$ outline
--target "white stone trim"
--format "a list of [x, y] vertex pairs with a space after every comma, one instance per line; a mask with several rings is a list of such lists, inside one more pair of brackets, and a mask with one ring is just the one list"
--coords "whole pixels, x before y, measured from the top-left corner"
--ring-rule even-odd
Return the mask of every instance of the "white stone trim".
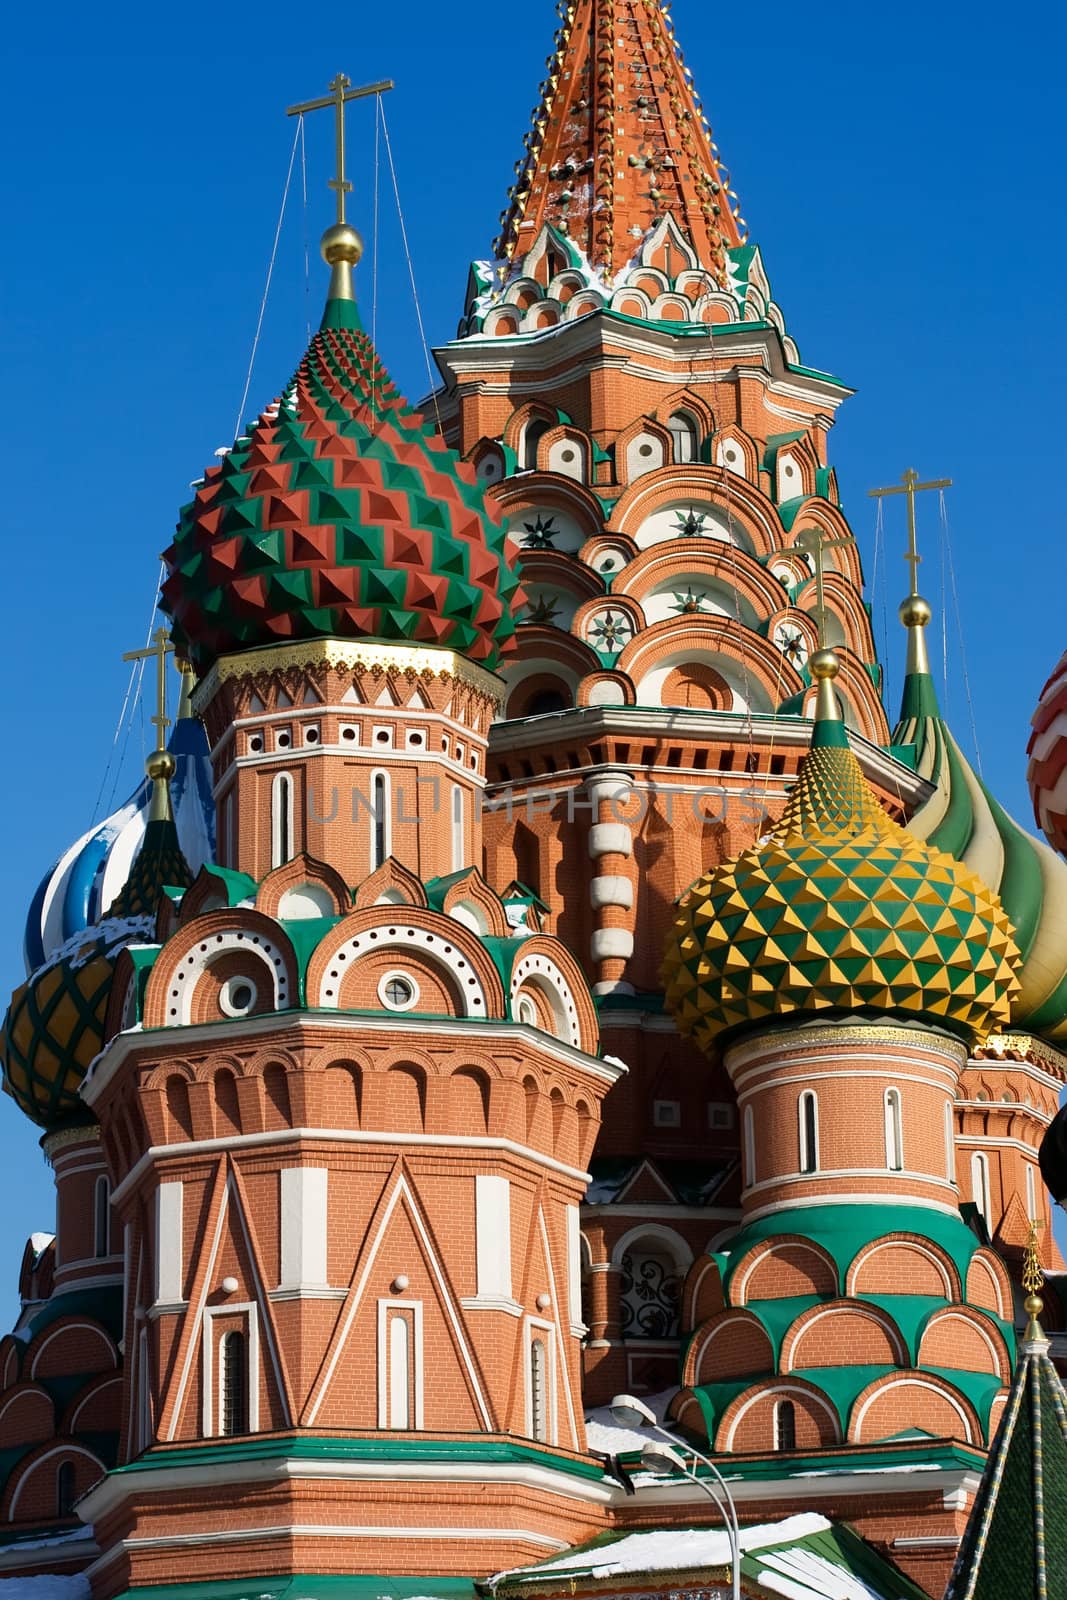
[[219, 956], [236, 951], [249, 954], [258, 969], [265, 964], [273, 979], [274, 990], [273, 1007], [275, 1011], [285, 1011], [289, 1003], [289, 982], [285, 959], [279, 947], [264, 935], [244, 929], [232, 929], [209, 935], [199, 942], [182, 960], [168, 990], [166, 1027], [189, 1026], [196, 981]]
[[[404, 915], [397, 915], [395, 930], [380, 926], [357, 935], [337, 947], [333, 953], [330, 966], [321, 978], [318, 995], [308, 997], [310, 1002], [328, 1010], [339, 1010], [339, 992], [342, 980], [362, 956], [386, 950], [416, 951], [450, 973], [461, 997], [465, 1017], [484, 1019], [488, 1014], [485, 990], [470, 963], [457, 947], [440, 934], [415, 925]], [[418, 985], [410, 975], [400, 970], [396, 975], [405, 977], [417, 991]], [[398, 913], [405, 913], [408, 908], [396, 907]], [[342, 969], [342, 961], [352, 963]]]
[[183, 1217], [184, 1185], [180, 1182], [163, 1182], [156, 1189], [155, 1222], [155, 1275], [154, 1300], [156, 1308], [183, 1303], [184, 1270]]
[[480, 1174], [475, 1177], [476, 1300], [493, 1299], [503, 1302], [512, 1301], [511, 1222], [511, 1196], [509, 1179], [496, 1175]]
[[[259, 1432], [259, 1343], [258, 1308], [254, 1302], [244, 1302], [205, 1307], [202, 1316], [202, 1431], [205, 1439], [221, 1437], [214, 1426], [221, 1418], [221, 1391], [215, 1396], [215, 1341], [213, 1323], [216, 1317], [245, 1316], [245, 1329], [225, 1330], [243, 1332], [247, 1339], [248, 1358], [246, 1372], [248, 1433]], [[217, 1376], [221, 1384], [222, 1374], [221, 1367]]]
[[280, 1236], [280, 1270], [279, 1289], [300, 1292], [310, 1289], [322, 1290], [329, 1287], [327, 1252], [329, 1233], [328, 1168], [303, 1165], [284, 1167], [279, 1172]]
[[580, 1044], [580, 1032], [576, 1003], [569, 984], [554, 961], [544, 952], [521, 956], [513, 968], [510, 983], [510, 997], [512, 1004], [524, 983], [540, 989], [549, 1001], [556, 1024], [555, 1036], [577, 1050]]
[[630, 931], [617, 928], [602, 928], [594, 931], [591, 938], [591, 954], [594, 961], [616, 958], [621, 959], [629, 959], [634, 953], [634, 936]]
[[624, 909], [632, 909], [634, 898], [633, 885], [630, 879], [621, 875], [604, 875], [591, 879], [589, 890], [589, 898], [591, 909], [598, 910], [610, 906], [618, 906]]
[[[116, 1190], [113, 1199], [124, 1198], [151, 1165], [160, 1160], [306, 1142], [358, 1144], [401, 1144], [408, 1147], [495, 1151], [520, 1158], [586, 1186], [591, 1182], [591, 1175], [583, 1169], [572, 1167], [534, 1149], [511, 1140], [482, 1135], [476, 1136], [376, 1132], [370, 1130], [297, 1128], [149, 1147]], [[715, 1215], [714, 1211], [699, 1209], [692, 1213], [700, 1216]], [[673, 1216], [685, 1214], [674, 1207], [669, 1214]], [[732, 1217], [738, 1213], [730, 1211], [722, 1213]]]
[[599, 857], [611, 853], [618, 854], [628, 857], [632, 854], [632, 831], [628, 824], [619, 822], [594, 823], [590, 828], [588, 838], [588, 850], [591, 859], [595, 860]]
[[[958, 1204], [949, 1205], [930, 1198], [880, 1191], [871, 1193], [857, 1192], [833, 1193], [784, 1199], [748, 1212], [745, 1221], [751, 1221], [768, 1214], [787, 1213], [794, 1209], [820, 1205], [853, 1204], [907, 1206], [919, 1209], [931, 1209], [958, 1218], [959, 1214]], [[870, 1175], [885, 1178], [884, 1168], [875, 1169]], [[812, 1179], [826, 1178], [826, 1173], [811, 1175]], [[925, 1183], [935, 1183], [933, 1179], [920, 1175]], [[942, 1182], [941, 1187], [953, 1190], [953, 1185]], [[856, 1176], [865, 1174], [845, 1173], [836, 1176]]]

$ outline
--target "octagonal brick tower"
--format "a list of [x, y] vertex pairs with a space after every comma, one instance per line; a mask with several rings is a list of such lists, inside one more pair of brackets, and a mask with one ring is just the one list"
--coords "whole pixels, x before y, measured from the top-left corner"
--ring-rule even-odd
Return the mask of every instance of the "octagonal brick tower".
[[488, 724], [502, 697], [496, 668], [512, 646], [514, 580], [504, 558], [503, 533], [472, 476], [397, 395], [360, 327], [350, 287], [359, 235], [340, 226], [323, 243], [334, 272], [325, 318], [291, 384], [199, 487], [168, 553], [164, 597], [179, 642], [201, 674], [194, 698], [208, 728], [220, 814], [220, 862], [162, 905], [151, 936], [125, 951], [116, 974], [102, 1051], [82, 1092], [102, 1128], [127, 1268], [122, 1463], [84, 1503], [104, 1555], [92, 1573], [96, 1600], [147, 1584], [272, 1580], [364, 1571], [440, 1582], [530, 1560], [548, 1544], [588, 1537], [603, 1525], [601, 1471], [584, 1456], [578, 1211], [604, 1094], [624, 1069], [600, 1057], [596, 1011], [579, 963], [542, 925], [536, 902], [513, 884], [492, 890], [481, 874], [480, 806]]

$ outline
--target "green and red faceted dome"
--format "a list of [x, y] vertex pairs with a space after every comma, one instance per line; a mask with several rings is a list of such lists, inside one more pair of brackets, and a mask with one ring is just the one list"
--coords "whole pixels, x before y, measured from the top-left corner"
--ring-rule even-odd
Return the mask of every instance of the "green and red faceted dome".
[[193, 502], [183, 509], [174, 542], [167, 552], [162, 604], [171, 617], [174, 645], [203, 673], [221, 655], [273, 644], [330, 636], [445, 647], [493, 670], [514, 648], [517, 578], [509, 567], [500, 515], [467, 467], [398, 392], [361, 327], [353, 301], [331, 298], [322, 325], [280, 400], [206, 473]]

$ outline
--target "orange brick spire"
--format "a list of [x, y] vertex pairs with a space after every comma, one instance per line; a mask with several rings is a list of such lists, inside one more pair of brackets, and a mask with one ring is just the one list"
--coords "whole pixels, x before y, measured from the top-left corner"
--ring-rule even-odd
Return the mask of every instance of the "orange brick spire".
[[564, 0], [557, 44], [535, 118], [497, 246], [498, 256], [509, 261], [527, 254], [547, 222], [572, 241], [594, 267], [612, 278], [633, 260], [641, 241], [668, 212], [693, 244], [700, 265], [726, 283], [724, 249], [745, 243], [744, 223], [669, 21], [666, 5], [657, 0]]

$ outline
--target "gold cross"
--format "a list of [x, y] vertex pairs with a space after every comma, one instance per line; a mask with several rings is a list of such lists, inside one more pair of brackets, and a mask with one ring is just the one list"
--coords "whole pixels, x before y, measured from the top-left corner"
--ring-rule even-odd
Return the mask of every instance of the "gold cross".
[[952, 485], [952, 480], [937, 480], [921, 483], [915, 469], [909, 469], [903, 474], [902, 485], [877, 489], [869, 491], [869, 497], [880, 498], [903, 494], [908, 496], [908, 549], [905, 559], [910, 569], [910, 596], [918, 595], [917, 578], [917, 568], [922, 559], [917, 550], [916, 513], [915, 501], [917, 493], [930, 490], [941, 490]]
[[331, 92], [328, 96], [287, 108], [286, 116], [302, 116], [307, 113], [332, 106], [335, 112], [335, 131], [337, 175], [327, 184], [337, 193], [337, 224], [346, 223], [345, 196], [353, 190], [345, 175], [345, 134], [344, 107], [347, 102], [365, 97], [381, 95], [395, 87], [391, 79], [360, 88], [353, 89], [349, 78], [344, 74], [338, 74], [329, 86]]
[[152, 636], [151, 645], [144, 649], [123, 654], [123, 661], [133, 661], [149, 659], [155, 657], [157, 665], [157, 713], [150, 719], [157, 729], [157, 747], [161, 750], [165, 748], [166, 729], [171, 725], [166, 715], [166, 657], [175, 650], [165, 629], [162, 625]]
[[855, 541], [851, 536], [835, 540], [829, 538], [824, 529], [814, 526], [807, 526], [799, 530], [794, 541], [794, 547], [813, 556], [815, 564], [816, 590], [816, 610], [819, 650], [826, 649], [826, 610], [824, 580], [824, 557], [826, 551], [853, 545]]

